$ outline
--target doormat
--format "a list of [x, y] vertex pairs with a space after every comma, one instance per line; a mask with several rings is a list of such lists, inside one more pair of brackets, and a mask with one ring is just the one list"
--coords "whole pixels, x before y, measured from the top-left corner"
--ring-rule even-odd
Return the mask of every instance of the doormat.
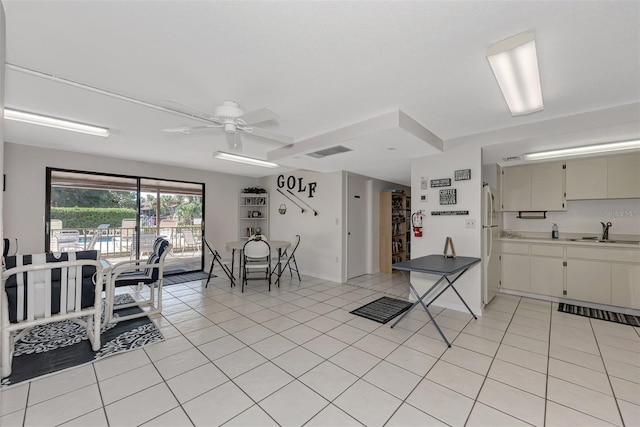
[[384, 324], [388, 322], [409, 309], [413, 304], [413, 303], [384, 296], [378, 299], [352, 311], [350, 313]]
[[[204, 280], [208, 279], [209, 275], [206, 271], [198, 271], [197, 272], [183, 273], [164, 277], [163, 285], [170, 285], [188, 282], [200, 280]], [[217, 276], [215, 274], [211, 274], [212, 278]]]
[[592, 318], [638, 327], [640, 327], [640, 316], [630, 315], [603, 310], [563, 303], [559, 303], [558, 311], [582, 316]]
[[[139, 348], [160, 341], [164, 339], [158, 328], [148, 317], [146, 316], [103, 326], [100, 337], [101, 341], [101, 348], [96, 353], [92, 349], [86, 333], [86, 328], [69, 320], [62, 321], [35, 327], [16, 344], [12, 365], [12, 372], [10, 376], [3, 378], [1, 384], [5, 387], [96, 361], [105, 357]], [[115, 317], [142, 312], [139, 307], [130, 307], [118, 310], [114, 313]], [[129, 293], [115, 296], [115, 306], [135, 301]]]

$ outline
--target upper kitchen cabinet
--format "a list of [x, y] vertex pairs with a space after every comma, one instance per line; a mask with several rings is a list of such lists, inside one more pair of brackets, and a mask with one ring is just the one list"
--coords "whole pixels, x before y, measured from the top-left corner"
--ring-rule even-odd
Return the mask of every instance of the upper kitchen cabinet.
[[607, 158], [607, 198], [640, 198], [640, 153], [629, 153], [625, 155], [613, 156]]
[[517, 166], [503, 168], [501, 178], [502, 200], [501, 211], [561, 211], [566, 210], [564, 197], [565, 175], [562, 162], [552, 162]]
[[588, 159], [571, 160], [566, 162], [566, 196], [567, 200], [607, 199], [607, 158], [586, 158]]
[[571, 160], [566, 162], [566, 200], [640, 198], [640, 153], [628, 153], [616, 156]]

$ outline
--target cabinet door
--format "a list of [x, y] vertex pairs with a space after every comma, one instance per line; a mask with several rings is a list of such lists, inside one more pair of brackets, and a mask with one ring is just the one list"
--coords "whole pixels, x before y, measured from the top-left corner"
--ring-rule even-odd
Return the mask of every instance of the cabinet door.
[[569, 259], [567, 262], [567, 298], [584, 301], [605, 304], [611, 304], [611, 263], [607, 261], [583, 260]]
[[502, 275], [501, 282], [501, 288], [530, 292], [530, 270], [529, 255], [503, 254], [501, 256]]
[[558, 297], [563, 297], [564, 272], [563, 259], [559, 258], [532, 256], [530, 259], [530, 267], [531, 271], [530, 278], [530, 291], [533, 293]]
[[640, 153], [631, 153], [620, 156], [615, 156], [607, 158], [607, 198], [640, 198]]
[[531, 210], [531, 166], [515, 166], [502, 169], [502, 211], [522, 211]]
[[612, 304], [617, 306], [640, 309], [640, 265], [633, 264], [611, 263], [612, 273]]
[[603, 199], [607, 198], [607, 158], [591, 158], [587, 159], [566, 161], [566, 200], [595, 199]]
[[559, 211], [565, 210], [565, 201], [564, 197], [565, 187], [565, 172], [562, 162], [553, 162], [549, 163], [543, 163], [531, 165], [531, 206], [532, 210]]

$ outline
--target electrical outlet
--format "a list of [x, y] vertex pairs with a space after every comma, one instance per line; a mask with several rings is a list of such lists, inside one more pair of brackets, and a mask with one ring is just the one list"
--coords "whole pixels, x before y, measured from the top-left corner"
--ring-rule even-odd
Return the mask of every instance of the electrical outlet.
[[465, 221], [465, 225], [467, 229], [475, 229], [476, 227], [476, 220], [474, 219], [466, 219]]

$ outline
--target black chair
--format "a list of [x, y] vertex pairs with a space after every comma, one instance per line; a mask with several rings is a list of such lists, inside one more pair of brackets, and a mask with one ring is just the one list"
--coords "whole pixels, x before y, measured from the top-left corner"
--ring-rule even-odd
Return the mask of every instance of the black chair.
[[[107, 301], [109, 305], [107, 312], [107, 323], [117, 322], [159, 313], [162, 309], [162, 289], [164, 277], [164, 261], [173, 246], [165, 239], [160, 237], [154, 241], [148, 260], [140, 259], [129, 261], [124, 261], [114, 265], [111, 270]], [[149, 287], [149, 298], [141, 299], [131, 303], [120, 304], [114, 308], [115, 288], [123, 286], [137, 286], [138, 295], [144, 285]], [[114, 309], [121, 309], [137, 306], [143, 309], [142, 312], [114, 317]]]
[[207, 242], [204, 236], [202, 236], [202, 240], [213, 258], [212, 259], [206, 284], [205, 283], [205, 288], [207, 287], [211, 277], [214, 266], [216, 262], [219, 264], [223, 271], [229, 279], [231, 283], [231, 287], [235, 286], [235, 277], [230, 269], [227, 264], [231, 261], [223, 260], [221, 256], [217, 250]]
[[[269, 292], [271, 285], [271, 248], [269, 244], [266, 240], [261, 239], [259, 240], [250, 240], [245, 243], [243, 247], [242, 266], [243, 273], [242, 282], [242, 292], [244, 292], [244, 288], [248, 280], [267, 280], [269, 285]], [[264, 277], [249, 277], [250, 273], [256, 271], [264, 275]]]
[[275, 259], [277, 264], [272, 273], [277, 275], [276, 283], [279, 285], [280, 278], [282, 274], [288, 267], [291, 277], [293, 277], [293, 271], [297, 272], [297, 275], [300, 282], [301, 280], [296, 260], [294, 255], [297, 249], [300, 244], [301, 239], [300, 235], [296, 235], [296, 242], [293, 248], [290, 253], [286, 249], [280, 257]]

